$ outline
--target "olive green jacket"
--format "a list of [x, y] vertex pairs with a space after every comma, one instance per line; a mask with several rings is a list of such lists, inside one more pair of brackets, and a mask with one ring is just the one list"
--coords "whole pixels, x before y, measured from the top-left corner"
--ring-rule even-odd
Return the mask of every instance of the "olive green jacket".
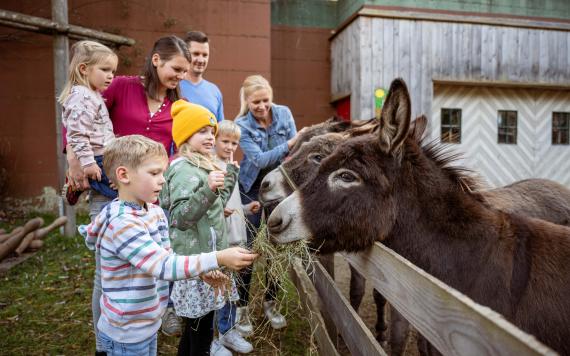
[[225, 249], [228, 245], [226, 227], [223, 210], [236, 183], [239, 170], [235, 165], [228, 165], [223, 189], [219, 189], [217, 193], [212, 192], [207, 183], [207, 178], [210, 170], [200, 167], [186, 158], [182, 157], [173, 160], [165, 175], [166, 181], [160, 195], [160, 206], [169, 212], [169, 230], [172, 248], [177, 255], [189, 255]]

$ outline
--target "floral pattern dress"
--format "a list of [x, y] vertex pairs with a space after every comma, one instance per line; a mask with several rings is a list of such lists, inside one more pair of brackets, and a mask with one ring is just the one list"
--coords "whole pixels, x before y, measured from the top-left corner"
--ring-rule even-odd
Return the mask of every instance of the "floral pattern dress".
[[234, 278], [232, 276], [230, 292], [225, 295], [219, 295], [215, 296], [214, 289], [206, 283], [200, 279], [193, 279], [178, 281], [174, 282], [174, 286], [171, 296], [171, 300], [173, 301], [176, 315], [189, 318], [198, 318], [208, 313], [213, 310], [219, 310], [225, 305], [228, 298], [233, 302], [239, 300], [238, 294]]

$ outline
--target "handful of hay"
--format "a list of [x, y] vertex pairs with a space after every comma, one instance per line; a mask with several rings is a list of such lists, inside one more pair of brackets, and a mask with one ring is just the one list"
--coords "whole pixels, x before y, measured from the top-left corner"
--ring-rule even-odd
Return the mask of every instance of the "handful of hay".
[[310, 248], [305, 240], [301, 240], [285, 244], [275, 244], [270, 241], [270, 236], [267, 227], [266, 222], [262, 220], [252, 247], [253, 251], [261, 256], [260, 261], [266, 261], [266, 272], [269, 276], [267, 286], [262, 280], [262, 289], [266, 289], [270, 283], [276, 283], [281, 289], [281, 281], [287, 279], [289, 271], [295, 258], [300, 258], [305, 266], [312, 262], [312, 256], [310, 252]]
[[[280, 330], [274, 330], [270, 325], [270, 321], [264, 315], [264, 304], [268, 295], [272, 295], [278, 311], [287, 319], [291, 319], [291, 324], [295, 331], [295, 324], [306, 317], [300, 312], [301, 306], [298, 296], [289, 294], [296, 287], [289, 281], [289, 271], [295, 261], [300, 258], [304, 264], [310, 263], [312, 258], [309, 247], [305, 241], [300, 241], [288, 244], [278, 245], [271, 242], [265, 219], [263, 217], [258, 230], [243, 216], [247, 228], [255, 236], [251, 250], [260, 255], [254, 265], [248, 301], [247, 318], [251, 319], [254, 329], [250, 339], [256, 350], [269, 354], [279, 354], [282, 347], [282, 339], [287, 333]], [[242, 274], [238, 273], [234, 276], [238, 285], [245, 283], [241, 280]], [[309, 344], [314, 345], [312, 336]], [[312, 356], [315, 352], [309, 352]]]

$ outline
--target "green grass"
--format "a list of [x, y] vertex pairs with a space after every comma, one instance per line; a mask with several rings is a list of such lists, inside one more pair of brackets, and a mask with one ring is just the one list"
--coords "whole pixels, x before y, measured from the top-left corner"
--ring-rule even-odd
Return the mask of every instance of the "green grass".
[[[94, 261], [91, 253], [85, 246], [79, 234], [72, 238], [63, 237], [57, 232], [52, 232], [45, 240], [45, 245], [37, 254], [21, 264], [17, 265], [0, 278], [0, 354], [11, 355], [84, 355], [94, 354], [94, 336], [91, 318], [91, 296], [93, 281]], [[279, 331], [271, 331], [262, 317], [260, 298], [252, 299], [253, 321], [258, 328], [254, 340], [254, 355], [304, 355], [313, 353], [314, 349], [310, 348], [310, 328], [299, 307], [298, 295], [293, 285], [287, 280], [285, 287], [282, 310], [287, 315], [288, 325], [286, 329]], [[178, 338], [159, 335], [159, 354], [168, 355], [176, 355]], [[0, 221], [0, 227], [10, 231], [14, 227], [24, 224], [25, 219], [16, 219], [8, 223]], [[47, 224], [54, 220], [54, 216], [42, 216]], [[87, 218], [77, 219], [84, 224]]]

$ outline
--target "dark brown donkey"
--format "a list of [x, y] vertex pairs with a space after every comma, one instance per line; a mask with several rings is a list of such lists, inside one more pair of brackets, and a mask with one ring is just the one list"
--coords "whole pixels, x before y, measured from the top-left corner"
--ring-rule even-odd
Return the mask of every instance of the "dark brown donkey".
[[344, 250], [355, 252], [366, 249], [379, 240], [424, 270], [482, 304], [490, 307], [524, 330], [564, 355], [570, 355], [570, 235], [570, 228], [541, 220], [504, 212], [492, 207], [476, 189], [475, 182], [459, 168], [450, 166], [450, 158], [435, 145], [422, 146], [414, 135], [407, 135], [410, 124], [410, 98], [404, 82], [396, 79], [392, 84], [382, 114], [382, 124], [377, 134], [353, 138], [340, 145], [332, 155], [323, 160], [316, 176], [278, 206], [270, 217], [268, 223], [270, 232], [276, 241], [283, 243], [305, 237], [324, 253]]

